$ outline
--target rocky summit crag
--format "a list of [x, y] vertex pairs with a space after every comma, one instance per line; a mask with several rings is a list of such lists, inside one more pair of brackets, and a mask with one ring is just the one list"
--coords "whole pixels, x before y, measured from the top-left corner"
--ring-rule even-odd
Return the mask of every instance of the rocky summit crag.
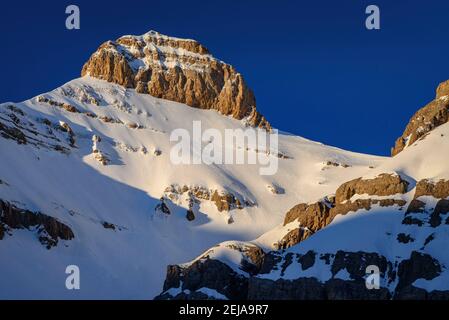
[[162, 35], [153, 30], [141, 36], [123, 36], [116, 40], [103, 43], [84, 65], [81, 75], [87, 75], [122, 85], [128, 88], [135, 88], [138, 93], [147, 93], [155, 97], [187, 104], [192, 107], [203, 109], [214, 109], [225, 115], [229, 115], [237, 119], [246, 119], [249, 125], [270, 129], [270, 125], [266, 120], [256, 109], [256, 101], [253, 92], [246, 84], [241, 74], [236, 71], [232, 66], [214, 58], [204, 46], [194, 40], [174, 38]]

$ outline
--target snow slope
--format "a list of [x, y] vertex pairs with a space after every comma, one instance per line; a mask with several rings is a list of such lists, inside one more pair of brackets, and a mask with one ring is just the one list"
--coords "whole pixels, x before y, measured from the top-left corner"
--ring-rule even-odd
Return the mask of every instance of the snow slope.
[[[64, 145], [69, 151], [65, 153], [29, 144], [20, 144], [0, 136], [0, 181], [0, 199], [12, 203], [21, 208], [42, 212], [68, 225], [76, 237], [47, 250], [36, 238], [36, 234], [26, 229], [12, 230], [0, 242], [2, 284], [0, 288], [0, 298], [57, 298], [70, 299], [93, 298], [125, 298], [150, 299], [161, 292], [167, 265], [188, 261], [213, 245], [228, 240], [248, 241], [256, 238], [279, 225], [283, 220], [285, 212], [297, 203], [314, 201], [332, 192], [343, 182], [357, 177], [387, 170], [399, 170], [416, 179], [422, 176], [438, 177], [446, 173], [443, 163], [429, 167], [427, 158], [418, 158], [411, 148], [393, 159], [353, 153], [284, 133], [279, 135], [279, 151], [289, 157], [279, 159], [279, 169], [274, 176], [259, 176], [258, 165], [172, 165], [169, 155], [171, 150], [170, 133], [175, 129], [184, 128], [191, 132], [193, 120], [200, 120], [204, 129], [245, 128], [244, 122], [223, 116], [212, 110], [198, 110], [182, 104], [156, 98], [110, 83], [86, 76], [72, 81], [50, 92], [20, 103], [5, 103], [0, 105], [0, 121], [8, 123], [11, 112], [8, 106], [13, 105], [24, 112], [21, 123], [32, 122], [35, 129], [40, 132], [48, 130], [42, 119], [47, 119], [54, 123], [67, 124], [74, 133], [74, 146]], [[208, 189], [231, 192], [256, 205], [220, 213], [212, 201], [202, 201], [195, 209], [195, 220], [189, 222], [185, 217], [189, 199], [166, 202], [172, 213], [168, 216], [155, 209], [166, 188], [171, 185], [201, 186]], [[65, 286], [65, 267], [73, 264], [78, 265], [81, 273], [81, 290], [67, 290]], [[102, 138], [95, 146], [110, 160], [106, 166], [95, 159], [92, 139], [94, 135]], [[285, 189], [285, 194], [275, 194], [269, 190], [272, 184]], [[75, 107], [79, 112], [70, 112], [60, 107], [63, 103]], [[104, 222], [116, 225], [115, 230], [103, 227]], [[315, 240], [311, 238], [305, 245], [312, 245]], [[230, 215], [234, 222], [228, 225]], [[428, 142], [436, 139], [429, 135]], [[339, 228], [336, 224], [329, 232]], [[98, 117], [86, 116], [88, 112]], [[326, 162], [341, 164], [336, 166]]]
[[[273, 280], [272, 290], [276, 289], [276, 280], [291, 280], [315, 278], [322, 284], [335, 279], [341, 279], [352, 283], [355, 274], [348, 273], [349, 269], [354, 273], [358, 266], [345, 266], [334, 275], [334, 262], [340, 252], [340, 259], [346, 252], [363, 260], [365, 255], [377, 254], [390, 264], [388, 270], [395, 272], [381, 277], [381, 287], [388, 289], [393, 296], [398, 293], [398, 282], [410, 276], [412, 285], [429, 293], [435, 290], [440, 292], [449, 290], [449, 255], [446, 249], [449, 238], [449, 213], [441, 212], [441, 222], [432, 226], [430, 213], [437, 207], [438, 198], [428, 195], [416, 198], [424, 203], [423, 211], [414, 210], [407, 214], [406, 210], [415, 196], [417, 182], [421, 180], [436, 182], [449, 179], [449, 168], [446, 163], [449, 152], [449, 122], [438, 127], [394, 157], [378, 162], [378, 166], [362, 174], [362, 179], [371, 179], [383, 173], [396, 173], [409, 182], [407, 193], [388, 196], [372, 196], [356, 194], [349, 200], [364, 199], [386, 199], [405, 200], [405, 205], [401, 207], [373, 205], [370, 210], [362, 209], [338, 216], [327, 226], [303, 241], [285, 250], [275, 251], [274, 255], [280, 259], [269, 272], [257, 274], [256, 278]], [[245, 250], [234, 249], [256, 245], [268, 252], [275, 241], [279, 240], [291, 230], [299, 227], [298, 220], [285, 225], [281, 223], [251, 242], [224, 242], [212, 248], [188, 263], [180, 265], [186, 269], [200, 259], [208, 258], [223, 262], [238, 274], [247, 277], [251, 276], [243, 269], [242, 260], [248, 260]], [[432, 278], [426, 279], [431, 263], [414, 262], [413, 269], [402, 273], [398, 268], [403, 261], [410, 261], [413, 251], [431, 258], [441, 267], [439, 274]], [[298, 259], [292, 258], [306, 256], [312, 252], [315, 257], [311, 266], [304, 268]], [[416, 217], [421, 223], [405, 223], [403, 218], [408, 215]], [[419, 299], [420, 296], [415, 296], [408, 292], [408, 299]], [[284, 284], [278, 290], [287, 292], [288, 285]], [[409, 240], [400, 240], [400, 235], [407, 236]], [[309, 287], [310, 292], [318, 289]], [[342, 259], [337, 263], [342, 265]], [[412, 277], [418, 275], [416, 280]], [[358, 261], [363, 265], [364, 261]], [[363, 296], [355, 296], [359, 299]]]

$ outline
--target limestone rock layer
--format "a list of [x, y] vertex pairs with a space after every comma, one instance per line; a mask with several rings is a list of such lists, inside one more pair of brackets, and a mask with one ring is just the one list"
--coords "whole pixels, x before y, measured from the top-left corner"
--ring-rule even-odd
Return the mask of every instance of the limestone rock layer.
[[236, 71], [232, 66], [214, 58], [205, 47], [196, 41], [165, 36], [153, 31], [151, 31], [141, 36], [124, 36], [114, 41], [108, 41], [102, 44], [83, 66], [81, 76], [87, 75], [130, 88], [135, 88], [137, 92], [150, 94], [155, 97], [183, 103], [195, 108], [216, 110], [223, 114], [240, 120], [244, 119], [249, 125], [266, 129], [270, 129], [270, 125], [266, 120], [256, 109], [255, 97], [252, 91], [246, 84], [241, 74]]

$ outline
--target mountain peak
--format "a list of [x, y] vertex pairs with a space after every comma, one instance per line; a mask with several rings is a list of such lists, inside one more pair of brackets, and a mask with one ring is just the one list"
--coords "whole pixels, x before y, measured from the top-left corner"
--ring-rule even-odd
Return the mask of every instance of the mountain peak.
[[170, 37], [152, 30], [140, 36], [130, 35], [123, 36], [114, 41], [108, 41], [102, 44], [92, 55], [83, 67], [81, 75], [94, 77], [121, 85], [128, 88], [135, 88], [137, 92], [148, 94], [157, 97], [186, 104], [195, 108], [216, 110], [225, 115], [229, 115], [236, 119], [245, 120], [249, 125], [270, 129], [270, 125], [266, 120], [256, 109], [256, 102], [253, 92], [246, 84], [242, 75], [235, 70], [232, 66], [214, 58], [209, 52], [207, 48], [195, 40]]

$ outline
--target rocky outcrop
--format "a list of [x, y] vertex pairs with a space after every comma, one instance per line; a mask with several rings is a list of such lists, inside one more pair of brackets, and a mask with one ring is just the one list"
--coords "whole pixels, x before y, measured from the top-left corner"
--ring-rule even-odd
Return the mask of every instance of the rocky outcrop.
[[[423, 250], [440, 234], [425, 228], [417, 233], [414, 225], [437, 228], [445, 223], [449, 208], [447, 181], [443, 180], [434, 182], [427, 180], [419, 181], [416, 186], [416, 194], [405, 211], [402, 231], [394, 235], [387, 232], [385, 241], [391, 241], [393, 246], [400, 245], [410, 249], [408, 258], [403, 252], [399, 255], [390, 255], [390, 259], [376, 252], [336, 250], [336, 252], [318, 253], [312, 250], [302, 253], [300, 247], [284, 250], [297, 244], [329, 224], [338, 215], [362, 209], [371, 210], [373, 206], [390, 207], [399, 214], [407, 202], [400, 196], [408, 191], [409, 183], [397, 174], [382, 174], [370, 179], [355, 179], [342, 184], [337, 190], [335, 196], [330, 196], [310, 204], [298, 204], [287, 213], [284, 222], [285, 227], [297, 222], [299, 226], [290, 231], [275, 245], [275, 251], [265, 252], [254, 246], [251, 260], [247, 250], [241, 242], [234, 246], [227, 244], [227, 248], [234, 250], [234, 253], [215, 254], [216, 247], [212, 248], [196, 261], [216, 260], [220, 267], [218, 271], [212, 268], [206, 281], [201, 280], [199, 284], [180, 294], [177, 298], [202, 298], [196, 294], [195, 288], [204, 287], [216, 290], [228, 298], [236, 298], [234, 294], [218, 288], [209, 277], [221, 279], [224, 275], [217, 272], [225, 272], [223, 264], [228, 267], [226, 277], [242, 286], [240, 290], [246, 294], [246, 299], [239, 295], [239, 299], [259, 300], [270, 299], [359, 299], [449, 299], [449, 291], [427, 291], [416, 286], [416, 280], [431, 280], [440, 276], [444, 267], [438, 260]], [[379, 270], [380, 289], [368, 289], [365, 282], [368, 266], [376, 266]], [[236, 268], [227, 263], [229, 256], [234, 256], [235, 252], [241, 252], [242, 260], [238, 267], [243, 273], [234, 273]], [[190, 273], [190, 266], [177, 266], [178, 274]], [[438, 200], [431, 206], [427, 205], [423, 196], [430, 196]], [[164, 298], [175, 298], [167, 295], [168, 290], [176, 285], [166, 282]], [[422, 232], [428, 233], [423, 237], [411, 237]]]
[[[299, 222], [299, 227], [290, 231], [278, 242], [274, 245], [276, 249], [285, 249], [294, 245], [306, 239], [316, 232], [330, 224], [337, 215], [344, 215], [350, 212], [355, 212], [361, 209], [370, 210], [374, 204], [382, 207], [397, 206], [401, 207], [405, 205], [406, 201], [401, 199], [389, 198], [376, 199], [375, 196], [392, 196], [406, 193], [408, 188], [408, 182], [404, 180], [398, 175], [383, 173], [372, 179], [364, 179], [360, 178], [352, 180], [342, 184], [336, 191], [336, 195], [327, 197], [317, 202], [310, 204], [302, 203], [295, 206], [287, 212], [284, 221], [284, 226], [295, 221]], [[373, 196], [373, 198], [350, 200], [355, 194]]]
[[[378, 300], [391, 299], [441, 299], [449, 296], [449, 291], [433, 291], [429, 292], [411, 285], [418, 279], [424, 279], [431, 280], [439, 275], [441, 268], [437, 260], [426, 254], [413, 251], [408, 259], [403, 260], [398, 264], [389, 261], [384, 257], [376, 253], [360, 252], [348, 252], [341, 250], [326, 257], [321, 254], [321, 258], [326, 258], [332, 275], [330, 279], [322, 282], [315, 278], [305, 277], [292, 280], [279, 279], [275, 280], [264, 279], [263, 277], [250, 277], [248, 285], [248, 299], [258, 300], [263, 299], [289, 299], [314, 300], [318, 299], [341, 300], [353, 299], [362, 300], [374, 299]], [[392, 293], [385, 286], [375, 290], [368, 290], [365, 283], [366, 269], [370, 264], [379, 267], [381, 281], [384, 285], [397, 283]], [[341, 270], [345, 270], [349, 276], [349, 279], [338, 279], [338, 274]], [[282, 265], [287, 258], [277, 262], [278, 266]]]
[[[276, 280], [266, 279], [262, 277], [250, 277], [248, 284], [248, 300], [280, 300], [284, 299], [293, 300], [372, 300], [384, 300], [388, 299], [409, 300], [444, 300], [449, 298], [449, 291], [428, 291], [411, 285], [418, 279], [432, 280], [441, 273], [441, 267], [437, 260], [426, 254], [413, 251], [408, 259], [403, 260], [398, 266], [377, 253], [339, 251], [335, 254], [331, 254], [333, 261], [329, 264], [332, 276], [329, 280], [322, 282], [315, 278], [301, 278], [290, 280], [280, 279]], [[375, 265], [379, 267], [381, 283], [392, 284], [397, 280], [397, 284], [392, 292], [385, 287], [374, 290], [367, 289], [365, 284], [366, 268], [370, 265]], [[346, 270], [349, 275], [350, 279], [340, 279], [336, 276], [340, 270]]]
[[34, 212], [16, 207], [16, 206], [6, 201], [0, 200], [0, 240], [4, 239], [4, 234], [9, 232], [12, 229], [21, 229], [36, 230], [39, 241], [49, 249], [52, 247], [57, 245], [59, 239], [64, 240], [70, 240], [74, 238], [73, 231], [65, 224], [52, 217], [39, 212]]
[[411, 145], [418, 140], [423, 138], [427, 134], [435, 128], [449, 121], [449, 81], [445, 81], [439, 85], [436, 91], [436, 99], [431, 102], [416, 112], [412, 117], [406, 127], [402, 135], [396, 140], [395, 145], [391, 150], [391, 155], [394, 156], [401, 152], [405, 148]]
[[330, 212], [330, 210], [334, 204], [334, 203], [328, 200], [320, 201], [315, 203], [309, 204], [302, 203], [294, 206], [293, 208], [288, 211], [284, 219], [284, 226], [296, 220], [299, 221], [301, 226], [305, 226], [310, 230], [314, 232], [320, 229], [326, 225]]
[[290, 231], [273, 246], [277, 249], [286, 249], [304, 240], [317, 231], [323, 228], [330, 223], [330, 211], [334, 204], [326, 198], [327, 199], [310, 204], [303, 203], [296, 205], [288, 211], [284, 219], [284, 226], [295, 221], [299, 222], [299, 227], [296, 228]]
[[[417, 183], [413, 200], [409, 204], [402, 223], [408, 225], [416, 225], [420, 226], [427, 225], [433, 228], [440, 226], [443, 222], [443, 217], [449, 213], [449, 200], [445, 199], [449, 197], [449, 181], [441, 179], [436, 182], [424, 179]], [[424, 198], [419, 198], [426, 196], [438, 199], [435, 206], [430, 208], [426, 208], [426, 203]], [[444, 223], [449, 224], [449, 219], [448, 217]]]
[[[303, 255], [290, 252], [285, 254], [272, 252], [267, 253], [259, 274], [272, 273], [280, 273], [280, 277], [276, 280], [267, 279], [262, 276], [251, 277], [249, 281], [248, 299], [416, 299], [448, 299], [449, 291], [429, 291], [413, 286], [417, 279], [431, 280], [439, 276], [442, 271], [441, 263], [428, 253], [412, 250], [409, 258], [390, 261], [377, 253], [357, 252], [347, 252], [339, 250], [335, 253], [321, 254], [320, 257], [329, 267], [332, 277], [328, 280], [321, 282], [314, 278], [304, 277], [298, 271], [298, 279], [288, 280], [281, 278], [295, 259], [299, 262]], [[399, 176], [383, 174], [373, 179], [364, 180], [356, 179], [343, 184], [338, 189], [334, 198], [312, 204], [299, 204], [287, 213], [284, 224], [290, 223], [296, 220], [316, 231], [316, 226], [325, 226], [337, 215], [363, 208], [369, 210], [374, 203], [383, 206], [397, 205], [401, 207], [406, 204], [405, 200], [385, 197], [407, 192], [408, 183]], [[422, 180], [417, 183], [415, 195], [404, 214], [403, 224], [408, 225], [428, 226], [436, 228], [444, 223], [443, 219], [449, 212], [449, 183], [445, 180], [436, 181]], [[365, 285], [366, 268], [369, 264], [379, 267], [382, 286], [377, 290], [368, 290]], [[303, 240], [305, 236], [298, 231], [302, 228], [288, 232], [283, 241], [289, 245], [279, 246], [285, 248]], [[398, 233], [395, 240], [405, 245], [418, 241], [406, 233]], [[435, 205], [427, 206], [422, 196], [429, 196], [438, 199]], [[367, 194], [373, 196], [382, 196], [382, 199], [370, 198], [350, 199], [357, 194]], [[424, 242], [421, 251], [435, 238], [435, 234], [431, 232]], [[337, 275], [342, 269], [349, 275], [349, 279], [338, 279]], [[314, 262], [308, 267], [313, 267]]]
[[110, 160], [108, 156], [102, 149], [102, 139], [101, 137], [97, 135], [93, 135], [92, 138], [92, 152], [94, 156], [95, 161], [96, 160], [103, 165], [106, 165], [110, 163]]
[[[406, 200], [394, 198], [396, 195], [400, 195], [407, 192], [409, 183], [400, 176], [401, 175], [383, 173], [371, 179], [364, 179], [360, 178], [349, 181], [341, 185], [336, 191], [335, 202], [331, 210], [326, 223], [330, 223], [337, 215], [344, 215], [350, 212], [355, 212], [361, 209], [370, 210], [374, 204], [383, 207], [397, 206], [401, 207], [406, 204]], [[351, 199], [356, 195], [368, 195], [368, 198]], [[376, 197], [382, 197], [380, 199]]]
[[[159, 300], [171, 299], [180, 300], [193, 299], [192, 295], [200, 288], [207, 288], [212, 289], [232, 300], [243, 300], [247, 298], [248, 283], [248, 279], [232, 270], [231, 268], [222, 262], [217, 260], [205, 258], [204, 260], [196, 261], [187, 268], [183, 269], [178, 266], [168, 266], [166, 279], [164, 283], [164, 292], [154, 299]], [[172, 288], [179, 289], [179, 293], [173, 295], [168, 290]]]
[[51, 99], [47, 98], [43, 96], [38, 96], [37, 98], [37, 102], [41, 103], [45, 103], [50, 105], [51, 106], [55, 106], [63, 109], [66, 111], [73, 113], [79, 113], [80, 111], [75, 107], [69, 104], [61, 102], [58, 102]]
[[254, 94], [247, 86], [241, 74], [236, 71], [232, 66], [213, 58], [205, 47], [196, 41], [169, 37], [151, 31], [141, 36], [125, 36], [113, 41], [108, 41], [102, 44], [83, 66], [81, 76], [87, 75], [122, 85], [128, 88], [135, 88], [137, 92], [150, 94], [155, 97], [183, 103], [195, 108], [216, 110], [225, 115], [229, 115], [237, 119], [245, 119], [249, 125], [270, 129], [270, 125], [262, 115], [257, 112]]
[[290, 231], [280, 240], [276, 243], [274, 244], [274, 248], [278, 250], [281, 249], [286, 249], [293, 246], [306, 239], [311, 235], [314, 233], [309, 230], [310, 229], [300, 227], [294, 229]]
[[418, 181], [414, 197], [415, 199], [421, 196], [432, 196], [440, 199], [449, 197], [449, 180], [444, 180], [442, 179], [436, 182], [425, 179]]
[[169, 208], [166, 203], [166, 199], [163, 197], [161, 197], [159, 203], [156, 205], [155, 210], [156, 213], [160, 213], [164, 215], [170, 215], [171, 213], [170, 209]]
[[428, 254], [412, 251], [410, 258], [402, 261], [401, 262], [398, 267], [397, 273], [399, 280], [397, 285], [395, 294], [397, 298], [401, 298], [404, 294], [409, 294], [411, 290], [412, 284], [418, 279], [422, 279], [429, 280], [433, 279], [438, 276], [441, 272], [441, 267], [438, 261]]
[[200, 204], [202, 200], [212, 201], [220, 212], [228, 212], [235, 209], [242, 209], [246, 207], [251, 207], [257, 205], [236, 192], [224, 190], [209, 189], [203, 186], [190, 186], [184, 185], [182, 186], [175, 184], [168, 186], [164, 191], [164, 196], [176, 203], [182, 204], [183, 200], [187, 199], [190, 210], [192, 207], [192, 203]]
[[[188, 264], [182, 266], [178, 265], [171, 265], [167, 267], [167, 275], [164, 284], [163, 293], [155, 299], [180, 299], [180, 300], [197, 298], [202, 299], [207, 299], [207, 297], [198, 296], [198, 289], [203, 288], [212, 289], [226, 297], [233, 300], [243, 300], [247, 298], [248, 282], [248, 275], [254, 275], [259, 272], [263, 263], [265, 255], [264, 251], [256, 245], [251, 244], [231, 243], [220, 244], [220, 245], [206, 252], [194, 261]], [[218, 249], [225, 250], [241, 256], [241, 261], [238, 267], [242, 272], [237, 272], [232, 268], [218, 259], [215, 255]]]
[[75, 134], [68, 124], [64, 122], [55, 123], [45, 118], [36, 118], [26, 114], [23, 110], [12, 104], [4, 104], [0, 106], [0, 137], [14, 141], [18, 144], [25, 145], [30, 145], [39, 148], [44, 148], [61, 152], [66, 154], [70, 152], [70, 149], [75, 147]]
[[402, 194], [407, 192], [408, 182], [402, 179], [400, 175], [383, 173], [372, 179], [364, 179], [360, 178], [349, 181], [341, 185], [336, 191], [336, 203], [341, 203], [347, 200], [350, 200], [353, 195], [358, 194], [360, 195], [367, 194], [371, 196], [388, 196], [398, 194]]
[[[388, 289], [384, 288], [377, 290], [368, 290], [365, 284], [366, 268], [369, 264], [378, 266], [382, 276], [386, 276], [393, 277], [392, 266], [384, 257], [375, 253], [339, 251], [335, 254], [328, 255], [332, 258], [332, 264], [329, 258], [329, 268], [333, 277], [323, 283], [314, 277], [302, 277], [292, 280], [286, 280], [281, 278], [277, 280], [265, 279], [262, 277], [251, 277], [248, 284], [248, 300], [254, 300], [336, 300], [359, 299], [367, 300], [372, 299], [389, 299], [391, 295]], [[285, 257], [278, 262], [278, 266], [284, 264], [287, 259], [291, 260], [296, 259], [300, 262], [303, 270], [313, 267], [315, 260], [307, 259], [311, 262], [305, 267], [304, 262], [305, 257], [315, 257], [315, 253], [309, 251], [305, 255], [297, 254], [290, 254], [290, 258]], [[342, 270], [346, 270], [351, 279], [341, 279], [336, 276]], [[324, 259], [322, 255], [320, 259]]]
[[18, 144], [25, 144], [27, 143], [27, 139], [24, 133], [19, 129], [17, 127], [9, 126], [0, 122], [0, 134], [3, 138], [15, 140]]
[[[317, 262], [317, 254], [312, 250], [304, 254], [290, 253], [283, 255], [278, 252], [270, 252], [259, 256], [261, 263], [258, 273], [250, 274], [238, 274], [222, 261], [205, 256], [186, 267], [176, 266], [168, 266], [163, 293], [156, 299], [208, 299], [208, 295], [198, 295], [197, 290], [201, 288], [213, 289], [229, 299], [249, 300], [363, 300], [416, 299], [448, 299], [449, 291], [427, 291], [412, 285], [417, 279], [432, 280], [441, 273], [441, 267], [438, 261], [428, 254], [412, 251], [409, 258], [403, 260], [399, 263], [391, 261], [377, 253], [359, 251], [353, 252], [340, 250], [335, 253], [321, 254], [318, 258], [326, 263], [319, 268], [328, 268], [331, 277], [326, 280], [320, 280], [314, 277], [300, 277], [300, 271], [297, 279], [286, 279], [282, 278], [286, 269], [292, 266], [294, 259], [298, 262], [302, 271], [313, 268]], [[380, 289], [368, 289], [365, 282], [367, 266], [378, 266], [379, 271]], [[275, 280], [263, 276], [273, 271], [280, 271], [281, 277]], [[346, 275], [342, 279], [339, 275], [342, 270]]]

